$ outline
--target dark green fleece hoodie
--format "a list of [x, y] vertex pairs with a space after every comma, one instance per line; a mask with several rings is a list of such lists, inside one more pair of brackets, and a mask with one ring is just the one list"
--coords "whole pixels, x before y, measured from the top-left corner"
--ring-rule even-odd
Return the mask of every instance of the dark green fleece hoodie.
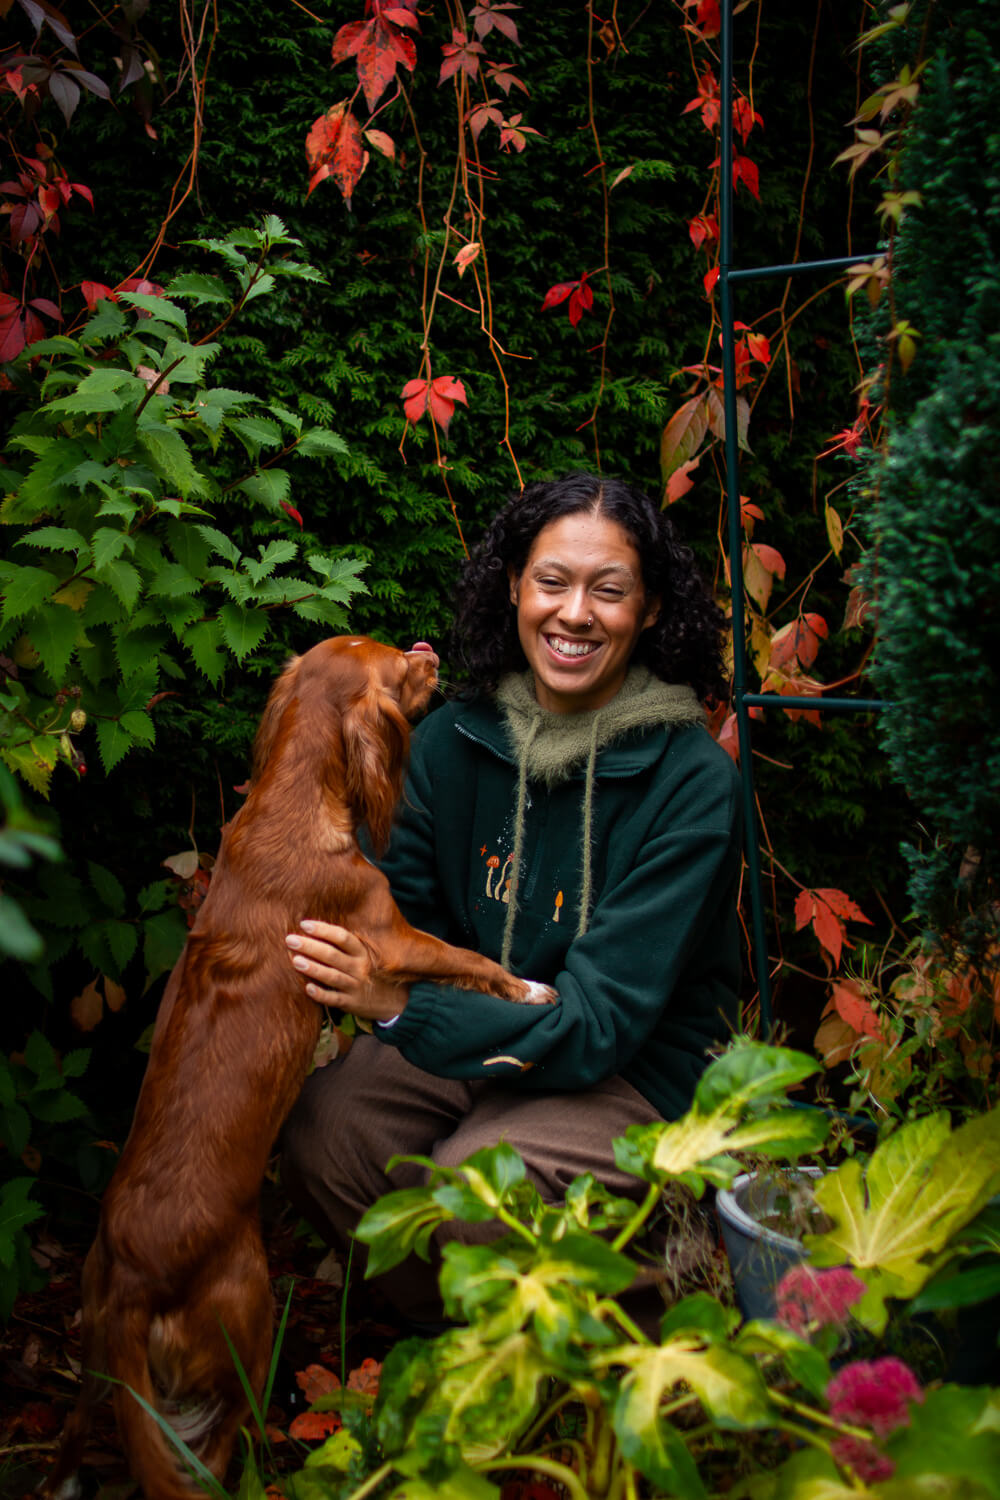
[[[432, 714], [415, 732], [406, 794], [390, 849], [382, 863], [401, 909], [413, 924], [499, 959], [507, 936], [513, 972], [554, 985], [560, 998], [553, 1007], [528, 1007], [432, 983], [417, 983], [399, 1020], [374, 1032], [415, 1065], [440, 1076], [489, 1079], [513, 1088], [552, 1092], [587, 1087], [620, 1072], [668, 1119], [685, 1111], [711, 1042], [724, 1039], [736, 1022], [739, 961], [735, 899], [740, 859], [738, 776], [732, 762], [706, 733], [690, 690], [668, 687], [633, 667], [623, 695], [635, 705], [570, 716], [544, 714], [515, 682], [500, 687], [504, 709], [490, 701], [449, 705]], [[512, 878], [516, 843], [520, 876]]]

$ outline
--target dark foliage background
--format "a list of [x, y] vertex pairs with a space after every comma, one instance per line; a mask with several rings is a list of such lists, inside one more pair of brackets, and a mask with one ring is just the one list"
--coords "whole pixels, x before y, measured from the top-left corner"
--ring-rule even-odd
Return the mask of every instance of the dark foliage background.
[[[307, 532], [322, 546], [366, 557], [369, 594], [352, 609], [352, 627], [395, 642], [444, 639], [461, 547], [426, 422], [408, 434], [403, 457], [400, 389], [418, 373], [423, 232], [416, 209], [418, 156], [397, 105], [384, 122], [406, 146], [395, 164], [374, 158], [347, 209], [330, 183], [305, 200], [304, 135], [318, 114], [351, 91], [348, 69], [329, 70], [331, 37], [359, 8], [341, 4], [324, 26], [290, 3], [262, 11], [249, 0], [225, 0], [210, 75], [196, 190], [173, 221], [153, 277], [200, 262], [184, 242], [277, 212], [328, 280], [246, 316], [217, 377], [337, 427], [349, 448], [294, 494]], [[522, 154], [496, 155], [488, 222], [497, 332], [511, 359], [512, 441], [526, 480], [597, 461], [660, 494], [660, 432], [686, 392], [681, 367], [701, 360], [707, 319], [701, 284], [704, 261], [688, 240], [687, 221], [703, 207], [715, 143], [685, 106], [695, 88], [679, 11], [632, 2], [617, 11], [626, 43], [594, 69], [595, 111], [609, 176], [632, 162], [632, 175], [611, 193], [611, 266], [616, 306], [597, 427], [586, 427], [599, 381], [596, 345], [607, 309], [597, 275], [595, 312], [572, 329], [563, 309], [539, 312], [547, 287], [603, 265], [603, 210], [587, 113], [586, 12], [580, 5], [525, 6], [517, 16], [523, 47], [502, 51], [531, 89], [524, 120], [542, 132]], [[851, 51], [857, 17], [833, 1], [767, 0], [758, 36], [738, 17], [737, 50], [741, 70], [755, 48], [754, 103], [766, 122], [751, 151], [760, 168], [761, 203], [739, 193], [736, 233], [741, 266], [835, 255], [874, 238], [870, 202], [832, 161], [847, 141], [858, 88]], [[211, 851], [246, 775], [250, 738], [270, 678], [287, 652], [312, 640], [300, 621], [272, 638], [244, 670], [158, 706], [156, 750], [132, 756], [106, 780], [96, 763], [84, 784], [58, 777], [51, 805], [67, 847], [110, 868], [129, 891], [163, 878], [161, 859], [191, 845]], [[902, 896], [898, 844], [908, 816], [867, 723], [826, 718], [822, 730], [771, 711], [758, 727], [758, 790], [775, 856], [802, 884], [844, 888], [875, 919], [881, 892], [898, 912]], [[789, 293], [788, 364], [777, 356], [753, 415], [741, 487], [766, 514], [755, 536], [784, 552], [792, 588], [827, 551], [822, 495], [842, 478], [837, 462], [814, 463], [832, 433], [850, 421], [857, 375], [842, 291], [810, 282]], [[163, 66], [150, 139], [130, 103], [84, 98], [70, 130], [51, 119], [69, 175], [93, 188], [95, 214], [74, 206], [58, 251], [63, 287], [87, 277], [112, 283], [132, 272], [150, 246], [191, 143], [190, 99], [177, 75], [182, 42], [173, 8], [153, 5], [141, 23]], [[475, 317], [443, 302], [434, 328], [435, 370], [462, 379], [470, 396], [447, 437], [448, 479], [467, 541], [472, 542], [517, 478], [503, 446], [503, 392]], [[143, 1058], [132, 1045], [151, 1020], [159, 990], [137, 963], [123, 975], [129, 1003], [91, 1038], [95, 1053], [81, 1089], [112, 1132], [126, 1121]], [[430, 236], [437, 237], [454, 163], [454, 111], [436, 79], [444, 19], [425, 20], [412, 99], [425, 153], [424, 187]], [[47, 999], [9, 966], [5, 1030], [11, 1047], [40, 1024], [59, 1047], [72, 1043], [67, 1004], [94, 970], [68, 940]], [[821, 567], [807, 600], [832, 626], [816, 671], [829, 681], [853, 670], [864, 647], [860, 631], [840, 633], [852, 544]], [[675, 507], [678, 523], [719, 589], [717, 476], [703, 463], [696, 488]], [[778, 1018], [808, 1040], [823, 1002], [823, 985], [794, 979], [777, 993]], [[775, 925], [793, 962], [816, 971], [815, 942], [789, 932], [794, 888], [781, 891]], [[741, 291], [736, 316], [753, 325], [782, 301], [784, 284], [761, 281]], [[109, 40], [97, 28], [87, 36], [86, 66], [109, 72]], [[59, 928], [58, 877], [45, 914], [53, 935]]]

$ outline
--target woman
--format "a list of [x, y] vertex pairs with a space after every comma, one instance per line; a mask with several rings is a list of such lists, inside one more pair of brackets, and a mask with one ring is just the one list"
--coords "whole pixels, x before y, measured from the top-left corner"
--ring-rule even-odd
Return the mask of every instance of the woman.
[[[618, 1193], [637, 1197], [642, 1186], [616, 1167], [611, 1142], [631, 1124], [674, 1118], [685, 1110], [710, 1049], [737, 1021], [738, 939], [735, 899], [740, 857], [738, 782], [732, 762], [707, 734], [700, 702], [723, 695], [722, 621], [669, 521], [647, 497], [618, 479], [581, 473], [530, 485], [499, 513], [465, 570], [459, 589], [454, 652], [480, 692], [472, 701], [450, 703], [427, 718], [414, 734], [408, 787], [384, 869], [409, 921], [557, 988], [555, 1006], [522, 1006], [425, 982], [403, 987], [370, 980], [367, 952], [348, 931], [309, 919], [287, 942], [312, 997], [374, 1024], [341, 1061], [312, 1075], [285, 1129], [282, 1172], [292, 1198], [333, 1243], [343, 1247], [364, 1210], [386, 1191], [422, 1181], [418, 1167], [383, 1168], [395, 1153], [420, 1153], [451, 1166], [502, 1137], [519, 1150], [543, 1198], [554, 1200], [584, 1170]], [[440, 1317], [435, 1274], [412, 1258], [380, 1284], [413, 1320]], [[489, 1226], [456, 1225], [463, 1238], [489, 1237]]]

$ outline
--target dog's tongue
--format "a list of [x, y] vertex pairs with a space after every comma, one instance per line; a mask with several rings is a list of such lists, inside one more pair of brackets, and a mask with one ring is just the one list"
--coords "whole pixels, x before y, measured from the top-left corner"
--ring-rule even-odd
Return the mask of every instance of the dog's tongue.
[[424, 641], [416, 641], [410, 649], [414, 652], [426, 652], [434, 654], [433, 647], [428, 643]]

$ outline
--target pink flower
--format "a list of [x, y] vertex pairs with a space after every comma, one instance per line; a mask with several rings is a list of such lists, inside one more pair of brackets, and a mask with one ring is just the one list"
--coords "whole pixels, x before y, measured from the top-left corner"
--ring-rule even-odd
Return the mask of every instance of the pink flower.
[[893, 1461], [872, 1443], [849, 1435], [845, 1435], [835, 1439], [831, 1444], [831, 1452], [834, 1459], [840, 1466], [850, 1469], [862, 1482], [867, 1484], [891, 1477], [895, 1468]]
[[805, 1333], [810, 1324], [827, 1325], [842, 1325], [846, 1319], [849, 1310], [866, 1292], [866, 1284], [847, 1267], [818, 1271], [806, 1265], [797, 1265], [788, 1271], [778, 1285], [776, 1291], [778, 1320], [795, 1332]]
[[924, 1394], [912, 1371], [896, 1357], [886, 1357], [872, 1362], [856, 1361], [844, 1367], [829, 1383], [826, 1394], [830, 1405], [830, 1415], [834, 1420], [869, 1427], [876, 1436], [884, 1437], [898, 1428], [907, 1425], [910, 1419], [909, 1403], [923, 1401]]

